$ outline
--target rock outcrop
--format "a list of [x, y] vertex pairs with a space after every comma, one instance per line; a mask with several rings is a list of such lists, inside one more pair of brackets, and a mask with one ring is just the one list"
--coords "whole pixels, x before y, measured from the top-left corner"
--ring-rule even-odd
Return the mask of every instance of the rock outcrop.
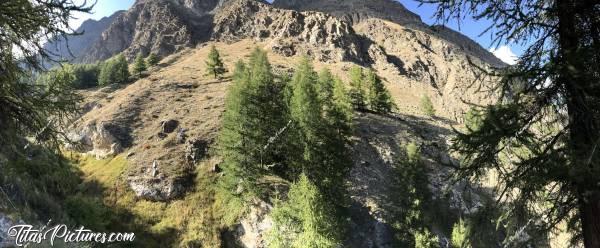
[[104, 31], [118, 18], [126, 12], [124, 11], [118, 11], [110, 16], [102, 18], [98, 20], [89, 19], [83, 22], [80, 27], [75, 30], [78, 35], [67, 36], [67, 39], [61, 37], [44, 45], [44, 49], [51, 53], [51, 57], [56, 60], [70, 60], [77, 62], [87, 53], [91, 46], [100, 40]]
[[412, 30], [424, 32], [430, 35], [447, 41], [462, 49], [462, 51], [480, 59], [489, 64], [497, 66], [505, 66], [502, 62], [491, 53], [469, 38], [451, 29], [441, 26], [430, 26], [422, 22], [419, 16], [405, 8], [402, 4], [397, 1], [391, 0], [371, 0], [367, 1], [361, 0], [275, 0], [272, 4], [277, 7], [302, 11], [318, 11], [328, 13], [352, 24], [356, 25], [372, 19], [379, 19], [393, 22]]
[[162, 57], [209, 39], [212, 27], [212, 20], [215, 10], [222, 6], [225, 0], [211, 0], [207, 1], [193, 0], [138, 0], [129, 10], [114, 20], [108, 29], [103, 32], [100, 40], [92, 45], [87, 54], [80, 59], [84, 62], [92, 62], [106, 59], [123, 51], [128, 59], [132, 59], [140, 52], [145, 55], [152, 53]]
[[302, 55], [309, 55], [322, 62], [356, 61], [361, 61], [365, 60], [360, 41], [348, 23], [323, 13], [313, 12], [299, 12], [274, 8], [270, 5], [250, 0], [238, 0], [229, 2], [215, 17], [215, 26], [213, 32], [213, 39], [221, 41], [236, 41], [246, 38], [250, 38], [262, 41], [268, 41], [273, 51], [285, 56]]

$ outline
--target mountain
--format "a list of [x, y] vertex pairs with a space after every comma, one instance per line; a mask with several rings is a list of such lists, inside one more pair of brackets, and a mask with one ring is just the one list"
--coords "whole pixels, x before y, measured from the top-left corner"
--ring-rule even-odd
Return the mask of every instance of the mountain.
[[[381, 78], [397, 107], [391, 115], [356, 111], [349, 155], [351, 169], [345, 181], [348, 198], [348, 234], [342, 247], [396, 247], [398, 214], [407, 203], [396, 195], [402, 185], [400, 164], [407, 155], [409, 144], [413, 144], [421, 154], [427, 187], [431, 194], [422, 202], [436, 206], [422, 219], [443, 246], [451, 236], [452, 226], [460, 216], [475, 215], [485, 206], [489, 191], [461, 182], [457, 185], [449, 181], [450, 165], [457, 165], [459, 158], [449, 151], [454, 129], [462, 127], [463, 117], [474, 103], [480, 105], [492, 104], [496, 98], [498, 78], [485, 77], [473, 66], [491, 70], [505, 65], [475, 42], [454, 30], [424, 24], [419, 17], [395, 1], [276, 0], [273, 4], [251, 0], [137, 0], [129, 10], [112, 15], [98, 37], [77, 59], [82, 62], [101, 61], [122, 52], [131, 60], [139, 53], [160, 55], [162, 61], [149, 69], [146, 77], [137, 78], [129, 85], [115, 85], [80, 91], [84, 97], [84, 112], [68, 129], [69, 140], [64, 148], [72, 151], [76, 167], [86, 182], [80, 194], [91, 192], [117, 216], [101, 223], [135, 230], [143, 247], [265, 247], [267, 235], [274, 222], [270, 215], [276, 202], [259, 198], [234, 205], [220, 205], [225, 201], [219, 193], [219, 181], [223, 176], [220, 166], [222, 161], [214, 152], [222, 124], [227, 92], [232, 84], [231, 73], [237, 61], [247, 60], [255, 47], [266, 50], [273, 70], [283, 78], [292, 74], [300, 59], [309, 58], [317, 70], [327, 68], [347, 83], [351, 67], [372, 68]], [[213, 44], [221, 53], [225, 67], [231, 70], [222, 79], [206, 76], [206, 59]], [[272, 192], [285, 192], [291, 183], [281, 178], [268, 178], [264, 181], [273, 185]], [[435, 118], [424, 114], [420, 102], [426, 95], [437, 112]], [[496, 225], [479, 228], [497, 237]], [[229, 214], [242, 206], [248, 210], [232, 218]]]
[[440, 25], [430, 26], [422, 22], [420, 17], [407, 9], [399, 2], [395, 0], [371, 0], [367, 1], [359, 0], [274, 0], [273, 5], [277, 7], [297, 10], [300, 11], [318, 11], [328, 13], [352, 24], [356, 25], [368, 20], [374, 18], [390, 21], [410, 29], [422, 31], [438, 38], [443, 39], [458, 46], [464, 51], [490, 64], [503, 67], [504, 63], [474, 41], [460, 33]]
[[56, 59], [62, 59], [73, 60], [76, 62], [87, 53], [91, 45], [94, 44], [100, 40], [104, 31], [120, 16], [126, 12], [124, 11], [117, 11], [110, 16], [102, 18], [98, 20], [89, 19], [83, 22], [80, 27], [75, 30], [79, 35], [68, 36], [66, 40], [63, 38], [45, 44], [44, 48]]

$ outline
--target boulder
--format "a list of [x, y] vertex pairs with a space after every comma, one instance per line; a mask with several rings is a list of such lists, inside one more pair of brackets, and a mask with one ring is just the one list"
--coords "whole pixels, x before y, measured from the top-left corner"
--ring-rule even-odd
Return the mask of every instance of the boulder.
[[174, 132], [177, 127], [178, 127], [179, 123], [178, 121], [173, 119], [168, 119], [170, 120], [165, 120], [161, 122], [161, 129], [162, 133], [170, 133]]

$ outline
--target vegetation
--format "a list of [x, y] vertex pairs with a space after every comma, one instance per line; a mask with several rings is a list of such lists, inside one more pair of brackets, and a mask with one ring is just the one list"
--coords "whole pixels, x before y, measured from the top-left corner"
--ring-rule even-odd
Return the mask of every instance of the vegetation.
[[100, 86], [106, 86], [112, 84], [124, 84], [129, 82], [130, 75], [129, 71], [128, 64], [123, 54], [121, 54], [108, 60], [103, 63], [100, 71], [98, 81]]
[[497, 185], [498, 196], [505, 205], [505, 212], [515, 218], [532, 218], [539, 215], [538, 227], [542, 230], [553, 230], [559, 223], [566, 222], [575, 235], [575, 242], [582, 241], [585, 247], [600, 247], [600, 207], [600, 153], [597, 148], [600, 141], [600, 101], [598, 91], [600, 79], [600, 35], [597, 3], [593, 1], [565, 0], [555, 1], [484, 1], [422, 0], [422, 2], [438, 4], [437, 17], [442, 20], [471, 15], [477, 20], [492, 20], [489, 30], [493, 30], [493, 36], [497, 45], [504, 42], [528, 44], [517, 65], [501, 70], [487, 71], [487, 68], [475, 67], [474, 70], [483, 76], [490, 75], [503, 77], [497, 88], [502, 93], [498, 103], [485, 109], [485, 119], [478, 131], [458, 134], [453, 150], [465, 155], [464, 162], [457, 172], [457, 177], [480, 180], [489, 170], [500, 175]]
[[141, 52], [139, 53], [138, 53], [134, 62], [133, 70], [135, 74], [137, 74], [138, 77], [141, 77], [142, 73], [147, 70], [147, 66], [143, 56]]
[[431, 233], [428, 229], [424, 229], [424, 230], [420, 232], [416, 232], [414, 236], [415, 242], [415, 248], [439, 248], [440, 246], [438, 237]]
[[462, 217], [453, 227], [452, 233], [451, 240], [452, 247], [461, 248], [467, 248], [472, 247], [469, 245], [468, 230], [466, 224], [463, 220]]
[[158, 64], [160, 60], [156, 54], [152, 53], [150, 53], [146, 59], [146, 62], [149, 67], [154, 66]]
[[293, 248], [316, 247], [339, 247], [342, 240], [341, 231], [339, 228], [338, 220], [329, 203], [320, 192], [317, 186], [310, 181], [306, 175], [301, 174], [298, 182], [291, 185], [288, 195], [288, 200], [284, 202], [279, 202], [272, 211], [272, 217], [274, 222], [274, 226], [268, 237], [269, 243], [269, 247], [278, 248], [293, 247]]
[[368, 97], [368, 101], [370, 109], [371, 110], [378, 113], [387, 113], [391, 112], [395, 105], [392, 100], [390, 93], [380, 79], [373, 70], [367, 70], [367, 71], [364, 77], [365, 84], [367, 85], [369, 90]]
[[420, 106], [424, 114], [431, 117], [435, 116], [435, 112], [436, 112], [432, 102], [428, 95], [423, 95], [420, 102]]
[[350, 69], [350, 87], [349, 94], [353, 108], [356, 110], [363, 111], [367, 109], [365, 98], [366, 93], [365, 92], [365, 87], [363, 84], [363, 72], [361, 67], [355, 66]]
[[222, 75], [227, 71], [221, 58], [221, 56], [219, 52], [215, 46], [213, 45], [210, 50], [206, 63], [207, 69], [207, 74], [210, 75], [214, 76], [214, 78], [218, 78]]

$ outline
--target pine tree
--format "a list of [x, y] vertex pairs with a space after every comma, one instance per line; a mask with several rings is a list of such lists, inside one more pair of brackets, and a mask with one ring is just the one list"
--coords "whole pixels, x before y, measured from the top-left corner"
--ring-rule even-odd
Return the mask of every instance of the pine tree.
[[420, 102], [421, 108], [424, 114], [431, 117], [435, 116], [435, 110], [430, 98], [426, 95], [423, 95]]
[[218, 78], [227, 71], [225, 68], [219, 52], [213, 44], [209, 53], [208, 57], [206, 61], [206, 66], [207, 74], [210, 75], [214, 76], [214, 78]]
[[365, 75], [364, 81], [367, 86], [369, 90], [368, 97], [369, 106], [372, 111], [380, 113], [389, 113], [395, 106], [391, 98], [390, 92], [386, 88], [380, 79], [373, 70], [369, 69]]
[[350, 86], [349, 95], [354, 109], [361, 111], [366, 110], [365, 95], [365, 91], [363, 83], [363, 72], [362, 68], [356, 66], [351, 68], [350, 73]]
[[219, 150], [224, 160], [223, 165], [226, 176], [224, 180], [225, 185], [230, 190], [237, 191], [236, 187], [241, 187], [246, 192], [254, 193], [260, 190], [255, 184], [256, 180], [268, 171], [268, 166], [279, 161], [276, 156], [280, 151], [280, 143], [270, 144], [269, 139], [284, 127], [286, 122], [285, 105], [283, 101], [283, 86], [275, 81], [265, 52], [257, 48], [252, 54], [250, 61], [247, 66], [242, 62], [237, 62], [233, 77], [233, 84], [228, 92], [222, 130], [219, 137]]
[[[549, 206], [532, 213], [543, 216], [543, 220], [535, 223], [542, 229], [551, 230], [561, 223], [571, 223], [573, 237], [579, 237], [586, 248], [600, 247], [600, 163], [600, 115], [598, 110], [600, 106], [600, 24], [597, 1], [569, 0], [543, 1], [531, 1], [509, 0], [503, 1], [419, 0], [437, 5], [436, 15], [443, 23], [451, 18], [472, 16], [477, 20], [492, 20], [484, 31], [491, 31], [495, 46], [506, 43], [527, 44], [517, 64], [502, 70], [491, 70], [477, 66], [472, 66], [479, 79], [491, 75], [503, 78], [494, 88], [502, 90], [495, 104], [485, 108], [485, 120], [478, 131], [458, 134], [452, 149], [466, 157], [455, 177], [468, 178], [477, 182], [492, 172], [502, 173], [495, 192], [520, 192], [512, 198], [503, 196], [498, 200], [506, 205], [507, 213], [513, 217], [522, 212], [517, 210], [523, 206]], [[519, 159], [515, 161], [503, 161], [506, 156]], [[523, 150], [529, 155], [523, 157]]]
[[321, 248], [334, 247], [338, 247], [341, 243], [341, 236], [340, 225], [329, 203], [324, 196], [320, 192], [318, 187], [305, 175], [301, 174], [298, 181], [291, 185], [288, 195], [288, 202], [278, 203], [271, 213], [274, 221], [274, 227], [268, 235], [269, 247], [276, 248], [290, 247], [294, 248], [317, 247]]
[[159, 59], [156, 54], [152, 53], [150, 53], [147, 58], [146, 61], [147, 65], [150, 66], [154, 66], [158, 64], [159, 60]]
[[141, 75], [147, 68], [146, 63], [144, 60], [142, 53], [141, 52], [137, 54], [134, 64], [134, 68], [133, 69], [135, 73], [136, 73], [138, 77], [141, 77]]

